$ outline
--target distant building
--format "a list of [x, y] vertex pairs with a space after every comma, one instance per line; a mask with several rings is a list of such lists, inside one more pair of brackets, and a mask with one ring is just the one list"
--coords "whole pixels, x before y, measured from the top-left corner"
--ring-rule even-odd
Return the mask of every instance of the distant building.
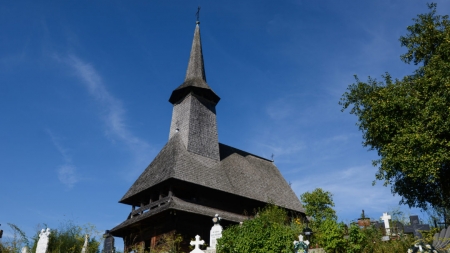
[[147, 248], [155, 247], [162, 235], [175, 232], [184, 236], [183, 246], [187, 247], [190, 240], [197, 234], [208, 243], [212, 224], [211, 219], [217, 213], [222, 217], [221, 224], [225, 227], [248, 219], [255, 209], [271, 203], [284, 208], [293, 214], [304, 217], [304, 210], [298, 198], [272, 161], [218, 142], [218, 137], [215, 108], [220, 99], [209, 86], [206, 81], [200, 34], [199, 22], [197, 22], [185, 80], [181, 85], [172, 92], [168, 102], [174, 104], [168, 142], [122, 198], [119, 202], [133, 207], [125, 221], [110, 231], [111, 235], [124, 238], [125, 253], [133, 245], [139, 244]]

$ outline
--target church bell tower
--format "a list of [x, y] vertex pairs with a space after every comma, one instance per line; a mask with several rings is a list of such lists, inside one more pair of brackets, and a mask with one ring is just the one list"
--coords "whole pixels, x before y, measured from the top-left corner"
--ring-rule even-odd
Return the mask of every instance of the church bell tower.
[[179, 134], [185, 146], [188, 151], [214, 160], [219, 161], [220, 159], [215, 107], [220, 99], [208, 85], [206, 79], [200, 34], [199, 22], [197, 21], [187, 70], [185, 80], [181, 85], [172, 92], [169, 100], [173, 105], [173, 111], [169, 137], [169, 141], [174, 135]]

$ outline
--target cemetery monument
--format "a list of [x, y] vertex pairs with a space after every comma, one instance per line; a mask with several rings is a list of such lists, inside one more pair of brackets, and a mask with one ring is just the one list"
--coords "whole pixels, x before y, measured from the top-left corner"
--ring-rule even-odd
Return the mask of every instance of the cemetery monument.
[[42, 229], [39, 235], [39, 238], [36, 249], [36, 253], [46, 253], [48, 247], [50, 231], [50, 228], [45, 229], [47, 230]]
[[108, 230], [106, 230], [104, 236], [103, 234], [104, 241], [102, 253], [115, 253], [114, 238], [110, 233], [110, 231]]
[[390, 226], [389, 221], [391, 218], [391, 216], [387, 214], [389, 213], [384, 213], [382, 214], [384, 215], [379, 218], [384, 221], [384, 225], [386, 233], [386, 236], [389, 236], [391, 234], [390, 231]]
[[199, 246], [204, 244], [204, 240], [200, 240], [200, 236], [198, 235], [196, 235], [195, 238], [196, 240], [195, 241], [191, 241], [190, 244], [191, 245], [195, 247], [190, 253], [204, 253], [199, 247]]
[[294, 246], [294, 252], [297, 253], [306, 253], [308, 252], [308, 248], [310, 243], [308, 240], [304, 241], [303, 239], [303, 235], [300, 234], [298, 238], [299, 238], [299, 241], [295, 241], [293, 242]]
[[217, 241], [217, 239], [221, 238], [223, 229], [220, 223], [221, 218], [217, 213], [213, 219], [212, 219], [214, 224], [210, 232], [210, 243], [208, 249], [216, 249]]
[[88, 233], [87, 235], [86, 233], [84, 242], [81, 253], [86, 253], [88, 248], [89, 237]]
[[422, 233], [421, 235], [420, 230], [429, 231], [430, 229], [429, 225], [427, 224], [421, 224], [417, 215], [411, 215], [410, 217], [410, 221], [411, 225], [405, 226], [404, 227], [404, 233], [407, 234], [414, 234], [414, 236], [420, 239], [422, 238]]

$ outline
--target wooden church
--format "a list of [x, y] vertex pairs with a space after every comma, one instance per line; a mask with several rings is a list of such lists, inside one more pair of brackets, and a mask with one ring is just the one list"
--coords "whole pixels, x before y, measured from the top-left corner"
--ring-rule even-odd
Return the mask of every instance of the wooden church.
[[131, 206], [131, 211], [122, 223], [110, 230], [110, 235], [123, 238], [126, 253], [132, 245], [138, 244], [150, 249], [156, 246], [160, 237], [168, 233], [176, 233], [182, 235], [184, 248], [188, 246], [190, 240], [197, 235], [209, 243], [209, 232], [213, 224], [211, 220], [216, 213], [222, 217], [221, 224], [224, 228], [232, 224], [236, 224], [247, 219], [257, 209], [271, 203], [284, 208], [293, 214], [304, 217], [304, 210], [298, 198], [272, 161], [218, 142], [218, 136], [216, 118], [216, 106], [221, 98], [207, 85], [201, 43], [199, 22], [197, 20], [185, 81], [172, 92], [168, 102], [174, 104], [168, 142], [126, 193], [119, 202]]

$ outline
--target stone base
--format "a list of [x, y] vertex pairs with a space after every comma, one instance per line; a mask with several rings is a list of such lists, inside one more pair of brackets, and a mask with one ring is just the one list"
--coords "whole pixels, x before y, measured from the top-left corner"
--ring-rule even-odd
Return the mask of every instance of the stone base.
[[203, 251], [206, 253], [216, 253], [216, 249], [214, 249], [207, 248], [207, 249]]
[[308, 249], [308, 253], [325, 253], [324, 249], [322, 248], [318, 248], [314, 249]]

